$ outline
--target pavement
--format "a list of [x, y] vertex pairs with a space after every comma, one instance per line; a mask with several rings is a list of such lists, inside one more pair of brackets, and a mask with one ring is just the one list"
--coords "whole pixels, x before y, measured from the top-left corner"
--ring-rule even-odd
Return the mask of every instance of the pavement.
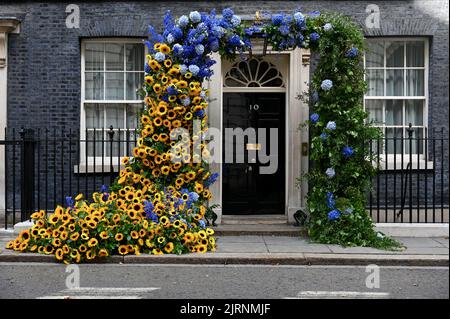
[[[390, 251], [359, 247], [343, 247], [336, 245], [330, 245], [311, 243], [306, 237], [276, 236], [261, 235], [259, 236], [218, 236], [218, 248], [216, 252], [203, 254], [169, 255], [156, 256], [143, 254], [139, 256], [113, 256], [101, 262], [104, 263], [149, 264], [250, 264], [283, 265], [362, 265], [375, 264], [379, 265], [428, 266], [449, 266], [449, 238], [418, 238], [396, 237], [406, 247], [400, 251]], [[54, 256], [29, 253], [21, 253], [4, 249], [6, 242], [13, 238], [13, 232], [0, 231], [0, 262], [55, 262]]]

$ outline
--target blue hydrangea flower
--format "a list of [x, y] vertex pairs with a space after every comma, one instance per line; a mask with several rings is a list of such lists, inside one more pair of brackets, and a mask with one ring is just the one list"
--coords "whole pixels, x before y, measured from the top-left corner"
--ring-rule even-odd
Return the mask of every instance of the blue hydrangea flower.
[[351, 157], [354, 153], [354, 152], [353, 148], [349, 146], [345, 146], [344, 148], [343, 146], [342, 152], [343, 156], [347, 158]]
[[199, 24], [198, 23], [197, 30], [200, 32], [204, 32], [208, 30], [208, 26], [204, 23], [203, 22]]
[[100, 189], [100, 193], [108, 193], [109, 191], [109, 187], [105, 185], [102, 185]]
[[199, 12], [197, 11], [194, 11], [190, 12], [189, 16], [190, 20], [194, 23], [197, 23], [201, 21], [201, 16]]
[[218, 38], [221, 38], [225, 33], [225, 29], [222, 27], [218, 25], [217, 25], [213, 27], [213, 35]]
[[303, 23], [305, 20], [304, 15], [300, 12], [296, 12], [294, 15], [294, 19], [297, 24], [298, 25], [303, 24]]
[[326, 175], [330, 178], [334, 177], [335, 175], [335, 169], [333, 168], [328, 168], [325, 173], [326, 173]]
[[165, 55], [161, 52], [157, 52], [155, 55], [155, 59], [159, 62], [163, 62], [165, 59]]
[[240, 46], [241, 44], [241, 40], [239, 36], [239, 35], [234, 34], [236, 35], [231, 36], [229, 40], [229, 44], [232, 46]]
[[179, 55], [181, 55], [183, 52], [183, 46], [177, 43], [175, 45], [174, 43], [173, 50], [174, 54]]
[[231, 20], [234, 14], [233, 10], [230, 8], [225, 8], [222, 12], [222, 16], [227, 20]]
[[329, 121], [326, 126], [327, 129], [332, 130], [336, 130], [336, 126], [337, 127], [335, 122], [333, 121]]
[[199, 73], [200, 69], [197, 65], [191, 65], [189, 66], [189, 70], [193, 75], [197, 75]]
[[190, 192], [189, 195], [189, 197], [192, 202], [196, 202], [199, 198], [199, 195], [195, 192]]
[[325, 31], [329, 31], [333, 29], [333, 27], [331, 23], [327, 23], [323, 26], [323, 30]]
[[215, 40], [209, 43], [210, 49], [213, 52], [217, 52], [219, 49], [219, 41], [217, 40]]
[[310, 38], [312, 42], [316, 42], [320, 39], [320, 35], [318, 33], [314, 32], [310, 34]]
[[202, 118], [206, 115], [205, 114], [204, 110], [200, 110], [195, 112], [194, 113], [193, 115], [197, 117]]
[[241, 23], [241, 18], [239, 16], [233, 15], [231, 19], [231, 23], [233, 27], [236, 27], [240, 25]]
[[351, 214], [353, 212], [353, 208], [347, 207], [344, 211], [345, 214]]
[[147, 64], [149, 63], [145, 63], [144, 68], [145, 73], [147, 73], [147, 74], [151, 72], [152, 71], [149, 65]]
[[288, 26], [284, 24], [280, 26], [279, 29], [280, 33], [283, 35], [288, 35], [290, 31], [289, 26]]
[[200, 228], [204, 229], [205, 227], [206, 229], [206, 224], [204, 220], [200, 220], [199, 223]]
[[175, 41], [174, 36], [171, 34], [169, 34], [166, 38], [167, 43], [171, 44], [172, 43]]
[[144, 206], [144, 212], [147, 214], [149, 214], [153, 212], [154, 208], [154, 206], [152, 202], [148, 201], [145, 201], [143, 202]]
[[324, 132], [325, 133], [321, 133], [320, 136], [323, 141], [324, 141], [328, 138], [328, 134]]
[[186, 107], [190, 105], [191, 101], [189, 97], [186, 98], [182, 100], [182, 104]]
[[180, 71], [182, 75], [183, 73], [183, 75], [187, 73], [188, 69], [189, 68], [185, 65], [184, 64], [180, 65]]
[[316, 123], [317, 123], [320, 117], [319, 114], [315, 113], [313, 113], [312, 115], [311, 113], [310, 120], [311, 122], [315, 124]]
[[214, 184], [218, 177], [219, 177], [219, 173], [214, 173], [208, 177], [205, 181], [204, 183], [204, 187], [208, 188], [210, 185]]
[[283, 21], [283, 17], [284, 18], [282, 14], [276, 14], [272, 16], [272, 24], [276, 26], [280, 25]]
[[339, 210], [335, 209], [331, 211], [328, 214], [328, 219], [331, 221], [337, 220], [340, 216], [341, 214]]
[[75, 204], [75, 203], [74, 199], [70, 196], [66, 196], [65, 198], [67, 207], [73, 208]]
[[318, 102], [319, 98], [319, 96], [318, 92], [314, 90], [314, 91], [311, 96], [311, 99], [313, 103], [314, 103]]
[[187, 16], [183, 15], [179, 18], [178, 23], [182, 28], [183, 28], [187, 26], [189, 22], [189, 18]]
[[358, 48], [352, 47], [351, 49], [346, 52], [345, 56], [350, 58], [354, 58], [358, 56]]
[[334, 196], [332, 192], [327, 192], [326, 196], [327, 198], [327, 204], [328, 208], [334, 209], [335, 205], [335, 203]]
[[195, 46], [195, 50], [198, 55], [202, 55], [203, 54], [205, 50], [203, 45], [202, 44], [198, 44]]
[[333, 82], [331, 80], [327, 79], [323, 81], [322, 80], [321, 86], [322, 90], [327, 91], [331, 90], [331, 89], [333, 86]]
[[178, 92], [174, 87], [170, 86], [168, 86], [167, 89], [168, 94], [171, 95], [177, 95], [178, 93]]
[[316, 18], [320, 16], [320, 11], [313, 11], [308, 13], [310, 17], [311, 18]]

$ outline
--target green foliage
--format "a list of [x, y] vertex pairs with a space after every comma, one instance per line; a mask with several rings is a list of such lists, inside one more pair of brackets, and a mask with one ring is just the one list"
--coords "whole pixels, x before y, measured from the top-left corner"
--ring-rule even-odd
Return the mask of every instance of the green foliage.
[[[365, 208], [367, 190], [371, 187], [370, 179], [377, 172], [372, 163], [376, 162], [376, 155], [371, 153], [368, 141], [382, 136], [380, 130], [366, 122], [368, 114], [363, 110], [363, 96], [366, 90], [362, 60], [364, 45], [364, 37], [359, 27], [347, 17], [334, 14], [322, 14], [319, 18], [308, 19], [308, 29], [319, 33], [320, 37], [317, 46], [312, 48], [318, 53], [320, 59], [312, 79], [310, 97], [317, 93], [318, 99], [310, 99], [312, 113], [316, 113], [320, 116], [317, 122], [309, 121], [311, 138], [311, 157], [313, 164], [307, 176], [310, 187], [307, 202], [310, 214], [309, 227], [309, 234], [312, 240], [323, 243], [351, 246], [369, 246], [383, 248], [399, 247], [398, 243], [374, 231], [373, 223]], [[330, 221], [328, 214], [332, 209], [336, 209], [341, 213], [339, 218]], [[332, 81], [333, 87], [327, 91], [320, 87], [325, 79]], [[349, 145], [354, 151], [353, 155], [346, 157], [341, 150]], [[327, 193], [333, 193], [335, 204], [330, 206], [327, 201]], [[358, 55], [351, 58], [346, 54], [353, 48], [357, 49]], [[329, 121], [336, 122], [336, 130], [331, 130], [326, 127]], [[335, 169], [335, 175], [331, 178], [325, 173], [328, 168]], [[325, 31], [323, 27], [326, 23], [330, 23], [333, 29]], [[321, 137], [322, 133], [328, 134], [326, 138]]]

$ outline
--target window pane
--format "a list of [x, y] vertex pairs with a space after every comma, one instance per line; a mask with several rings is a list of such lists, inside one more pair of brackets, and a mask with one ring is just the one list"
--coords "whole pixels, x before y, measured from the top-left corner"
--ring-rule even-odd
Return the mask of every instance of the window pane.
[[383, 122], [383, 113], [382, 115], [383, 109], [383, 101], [381, 100], [366, 100], [365, 103], [365, 108], [368, 113], [369, 111], [369, 121], [373, 121], [376, 124], [382, 124]]
[[367, 45], [368, 43], [368, 48], [366, 52], [366, 67], [384, 67], [384, 41], [374, 40], [368, 40]]
[[424, 96], [424, 70], [408, 70], [406, 71], [407, 91], [407, 95], [410, 96]]
[[129, 71], [143, 71], [144, 69], [144, 46], [141, 44], [126, 44], [126, 70]]
[[106, 44], [105, 47], [106, 69], [106, 70], [111, 71], [119, 71], [119, 70], [123, 71], [124, 69], [124, 45], [122, 44]]
[[137, 94], [137, 89], [141, 87], [143, 82], [143, 73], [138, 73], [132, 72], [134, 73], [127, 73], [126, 76], [127, 80], [126, 87], [126, 99], [129, 100], [139, 100], [143, 99]]
[[403, 128], [386, 128], [386, 134], [385, 132], [386, 139], [386, 143], [387, 143], [384, 147], [388, 146], [387, 147], [387, 154], [399, 154], [403, 153], [402, 146], [402, 142], [401, 140], [403, 132]]
[[406, 136], [407, 138], [405, 142], [406, 150], [406, 154], [410, 154], [410, 150], [412, 150], [411, 154], [423, 154], [424, 143], [423, 136], [423, 128], [414, 128], [413, 131], [412, 137], [411, 141], [408, 137], [408, 133]]
[[413, 126], [422, 126], [423, 124], [423, 106], [424, 102], [421, 100], [407, 100], [406, 103], [406, 121], [405, 125], [409, 125], [410, 122]]
[[105, 143], [106, 155], [107, 156], [118, 157], [119, 155], [122, 156], [124, 155], [126, 151], [125, 148], [126, 144], [124, 143], [125, 139], [124, 130], [119, 133], [120, 132], [116, 131], [115, 132], [112, 145], [112, 154], [111, 151], [111, 143]]
[[103, 106], [102, 104], [85, 104], [85, 119], [86, 127], [87, 129], [98, 128], [103, 128], [104, 117]]
[[406, 58], [407, 66], [410, 67], [424, 67], [425, 63], [424, 54], [424, 42], [422, 41], [408, 41], [406, 45]]
[[135, 131], [133, 130], [129, 130], [131, 131], [127, 131], [124, 133], [125, 139], [125, 148], [126, 156], [131, 156], [129, 155], [133, 154], [133, 148], [136, 147], [136, 142], [138, 138], [138, 137]]
[[109, 73], [105, 73], [106, 77], [106, 100], [123, 100], [124, 98], [124, 73], [120, 72], [107, 72]]
[[124, 105], [120, 104], [105, 104], [106, 114], [106, 122], [105, 124], [107, 129], [112, 125], [114, 129], [120, 128], [124, 128]]
[[384, 71], [382, 70], [366, 70], [366, 79], [368, 86], [368, 90], [367, 95], [372, 96], [383, 96], [384, 94]]
[[103, 100], [104, 86], [104, 73], [100, 72], [86, 72], [85, 75], [85, 99], [88, 100]]
[[386, 116], [385, 114], [386, 125], [397, 125], [401, 126], [403, 117], [402, 114], [403, 104], [403, 100], [386, 100]]
[[142, 109], [142, 105], [140, 104], [127, 104], [126, 107], [127, 124], [127, 128], [132, 129], [136, 128], [138, 127], [139, 119], [139, 113]]
[[404, 43], [402, 42], [395, 42], [387, 41], [386, 44], [386, 66], [389, 67], [404, 67]]
[[404, 76], [404, 71], [402, 70], [387, 70], [386, 73], [386, 95], [389, 96], [403, 96], [404, 94], [404, 84], [403, 80]]
[[88, 156], [94, 156], [94, 152], [96, 157], [97, 155], [98, 157], [103, 156], [102, 143], [103, 138], [103, 134], [102, 130], [96, 129], [98, 130], [91, 130], [87, 132], [87, 137], [86, 141], [87, 145], [82, 145], [87, 148], [87, 152]]
[[85, 70], [89, 71], [102, 70], [104, 69], [104, 44], [94, 43], [86, 43], [85, 50]]

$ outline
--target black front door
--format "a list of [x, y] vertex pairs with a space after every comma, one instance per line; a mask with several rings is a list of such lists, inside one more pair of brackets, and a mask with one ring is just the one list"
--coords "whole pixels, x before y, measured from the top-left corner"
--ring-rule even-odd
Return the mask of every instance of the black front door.
[[[223, 135], [223, 193], [222, 208], [224, 214], [283, 214], [285, 198], [285, 130], [284, 125], [285, 93], [224, 93]], [[245, 136], [243, 147], [236, 148], [239, 144], [236, 137], [230, 139], [230, 130], [227, 134], [226, 128], [240, 128], [244, 131], [248, 128], [253, 128], [256, 133], [256, 140], [252, 140]], [[272, 155], [270, 162], [258, 156], [261, 151], [268, 155]], [[274, 173], [261, 172], [261, 168], [271, 166]], [[262, 139], [258, 129], [265, 129], [266, 138]], [[234, 150], [233, 161], [231, 164], [229, 149]], [[275, 145], [271, 145], [271, 139], [273, 144], [277, 143], [278, 150], [274, 151]], [[241, 154], [243, 161], [237, 162]], [[278, 134], [273, 134], [275, 129]]]

